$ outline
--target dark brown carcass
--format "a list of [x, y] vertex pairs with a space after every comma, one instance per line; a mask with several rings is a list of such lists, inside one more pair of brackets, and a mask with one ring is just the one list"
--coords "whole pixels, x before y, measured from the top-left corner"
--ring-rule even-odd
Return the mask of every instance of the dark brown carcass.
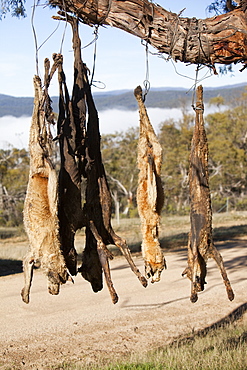
[[[86, 230], [87, 235], [88, 247], [91, 251], [95, 250], [95, 244], [96, 244], [100, 262], [104, 272], [108, 288], [112, 298], [113, 303], [117, 302], [118, 298], [113, 286], [110, 275], [108, 260], [113, 258], [106, 245], [114, 244], [119, 248], [131, 267], [132, 271], [136, 274], [143, 286], [147, 286], [147, 281], [141, 274], [133, 262], [130, 252], [125, 240], [116, 235], [111, 226], [111, 197], [102, 160], [100, 146], [100, 138], [98, 114], [95, 106], [87, 76], [87, 72], [85, 69], [85, 88], [88, 110], [87, 136], [86, 139], [86, 162], [85, 171], [87, 180], [86, 197], [86, 201], [84, 210], [89, 223]], [[86, 267], [86, 273], [87, 279], [93, 284], [93, 271]], [[83, 262], [80, 270], [85, 276], [85, 263], [87, 260], [83, 255]], [[87, 247], [86, 244], [85, 252]]]
[[76, 275], [77, 271], [77, 253], [74, 244], [75, 234], [77, 230], [85, 226], [85, 222], [82, 209], [81, 190], [81, 176], [79, 166], [80, 155], [78, 153], [79, 144], [76, 140], [78, 131], [80, 132], [76, 126], [72, 104], [68, 92], [62, 65], [62, 56], [60, 56], [60, 61], [58, 69], [58, 75], [60, 91], [59, 98], [58, 134], [61, 160], [61, 165], [59, 175], [59, 219], [61, 243], [62, 250], [64, 255], [67, 267], [72, 275]]
[[139, 171], [137, 197], [138, 210], [141, 220], [143, 240], [142, 241], [142, 254], [144, 259], [146, 278], [152, 277], [152, 282], [156, 282], [160, 280], [160, 275], [166, 264], [160, 245], [158, 237], [159, 233], [160, 214], [164, 203], [164, 194], [160, 177], [162, 158], [162, 148], [154, 131], [148, 116], [143, 100], [141, 87], [139, 85], [134, 92], [136, 98], [139, 106], [140, 122], [140, 130], [138, 146], [138, 165]]
[[[78, 20], [68, 15], [65, 19], [72, 25], [74, 57], [74, 84], [71, 102], [67, 99], [62, 99], [62, 113], [59, 118], [60, 127], [59, 132], [61, 152], [63, 159], [62, 174], [65, 179], [64, 183], [60, 175], [61, 227], [64, 223], [62, 216], [69, 221], [70, 225], [69, 235], [73, 235], [76, 228], [86, 226], [86, 242], [82, 257], [82, 265], [78, 270], [86, 280], [90, 282], [95, 293], [103, 288], [102, 273], [103, 271], [113, 302], [116, 303], [118, 299], [111, 280], [109, 264], [109, 259], [113, 258], [111, 252], [107, 249], [107, 245], [114, 244], [120, 248], [134, 272], [138, 277], [143, 285], [147, 285], [146, 279], [140, 273], [133, 261], [125, 241], [116, 235], [111, 226], [111, 197], [101, 157], [99, 125], [98, 116], [94, 103], [87, 75], [88, 71], [81, 58], [81, 44], [78, 29]], [[85, 204], [82, 210], [79, 192], [79, 185], [82, 176], [86, 178], [86, 195]], [[64, 254], [66, 259], [66, 251], [72, 251], [73, 257], [73, 244], [67, 243], [66, 247], [62, 241]], [[86, 124], [86, 108], [88, 112], [88, 121]], [[65, 188], [66, 181], [69, 181], [69, 187]], [[65, 86], [61, 79], [60, 86]], [[66, 241], [66, 235], [61, 239]], [[71, 190], [75, 188], [75, 195]], [[75, 209], [73, 223], [73, 209]], [[67, 93], [65, 88], [65, 98]]]
[[191, 230], [189, 234], [188, 247], [188, 266], [184, 271], [182, 275], [186, 275], [191, 281], [191, 301], [196, 302], [198, 298], [197, 293], [204, 290], [205, 281], [207, 269], [206, 265], [208, 258], [213, 258], [217, 264], [221, 272], [224, 283], [225, 284], [229, 300], [233, 300], [234, 296], [223, 262], [222, 257], [214, 245], [212, 235], [212, 215], [210, 191], [209, 186], [208, 163], [208, 147], [205, 129], [204, 128], [203, 113], [204, 109], [203, 102], [203, 90], [201, 85], [197, 89], [197, 101], [195, 110], [196, 114], [195, 125], [191, 146], [189, 177], [189, 184], [191, 208], [190, 216], [191, 222]]
[[83, 209], [81, 192], [82, 182], [82, 177], [86, 176], [85, 172], [86, 158], [85, 152], [86, 128], [86, 111], [85, 76], [84, 78], [85, 70], [81, 57], [81, 44], [78, 31], [78, 21], [73, 17], [60, 12], [58, 13], [63, 17], [53, 17], [59, 19], [66, 20], [71, 24], [73, 37], [74, 63], [74, 81], [73, 85], [72, 98], [69, 97], [65, 76], [62, 65], [62, 55], [61, 57], [58, 71], [58, 75], [60, 90], [58, 128], [58, 135], [61, 158], [61, 166], [59, 176], [59, 216], [61, 243], [64, 256], [69, 270], [72, 275], [77, 274], [77, 253], [74, 244], [76, 230], [86, 227], [86, 245], [82, 257], [83, 265], [79, 270], [85, 279], [90, 281], [95, 292], [101, 290], [103, 286], [102, 277], [102, 268], [97, 250], [97, 243], [90, 229], [89, 224]]

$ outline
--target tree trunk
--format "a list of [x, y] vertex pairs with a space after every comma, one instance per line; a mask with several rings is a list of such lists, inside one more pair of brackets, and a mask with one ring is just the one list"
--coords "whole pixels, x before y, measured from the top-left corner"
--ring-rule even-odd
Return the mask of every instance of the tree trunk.
[[56, 5], [62, 10], [76, 14], [82, 22], [91, 25], [109, 25], [121, 29], [138, 37], [146, 41], [159, 51], [176, 60], [187, 63], [198, 63], [210, 66], [214, 68], [214, 63], [228, 64], [240, 62], [246, 63], [247, 57], [247, 13], [240, 7], [228, 13], [205, 19], [188, 18], [184, 18], [177, 14], [169, 12], [158, 5], [144, 0], [53, 0], [49, 0], [51, 5]]

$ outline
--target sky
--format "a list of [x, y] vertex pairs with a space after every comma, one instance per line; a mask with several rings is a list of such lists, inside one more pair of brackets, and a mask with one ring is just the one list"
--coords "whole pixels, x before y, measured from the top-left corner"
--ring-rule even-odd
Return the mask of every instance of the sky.
[[[71, 92], [73, 76], [73, 57], [71, 41], [71, 30], [68, 24], [51, 19], [52, 15], [56, 15], [56, 9], [51, 10], [43, 5], [33, 7], [34, 1], [26, 1], [27, 17], [23, 19], [12, 18], [10, 14], [0, 21], [0, 94], [16, 96], [33, 96], [33, 90], [32, 79], [38, 67], [39, 75], [43, 76], [43, 60], [47, 57], [51, 59], [53, 53], [62, 51], [64, 58], [64, 68], [69, 89]], [[160, 87], [184, 87], [190, 89], [195, 81], [195, 72], [196, 66], [187, 66], [182, 63], [173, 63], [160, 58], [156, 55], [148, 54], [148, 68], [145, 48], [141, 43], [140, 39], [123, 31], [110, 27], [100, 27], [97, 43], [94, 80], [96, 87], [92, 91], [108, 91], [126, 89], [134, 89], [138, 85], [142, 86], [148, 72], [151, 88]], [[157, 2], [166, 9], [178, 13], [183, 9], [183, 17], [190, 17], [205, 18], [211, 15], [206, 10], [211, 0], [189, 0], [185, 1], [179, 0], [161, 0]], [[239, 73], [240, 66], [236, 66], [233, 73], [226, 76], [209, 75], [207, 68], [203, 68], [199, 77], [210, 76], [202, 81], [203, 86], [214, 87], [246, 82], [246, 71]], [[84, 47], [94, 39], [94, 28], [80, 24], [80, 35]], [[91, 46], [86, 47], [82, 50], [83, 60], [91, 71], [94, 64], [94, 42]], [[58, 85], [54, 77], [49, 91], [51, 96], [58, 95]], [[38, 42], [38, 66], [36, 62], [36, 51], [32, 26], [33, 24]], [[4, 123], [0, 120], [1, 133]], [[150, 52], [156, 52], [150, 46]], [[0, 141], [6, 139], [1, 135]], [[104, 86], [104, 90], [98, 89]]]
[[[25, 19], [12, 18], [10, 14], [0, 22], [0, 93], [15, 96], [33, 96], [32, 78], [36, 71], [35, 53], [36, 53], [31, 21], [33, 8], [33, 0], [26, 1], [27, 15]], [[142, 84], [146, 77], [146, 53], [140, 39], [125, 32], [112, 27], [100, 27], [97, 45], [96, 59], [94, 80], [101, 81], [103, 84], [95, 84], [101, 87], [105, 84], [105, 91], [124, 89], [134, 89], [137, 85]], [[43, 61], [46, 57], [51, 58], [54, 52], [59, 52], [61, 48], [64, 56], [64, 65], [68, 83], [71, 85], [73, 69], [73, 56], [71, 42], [71, 31], [70, 26], [52, 19], [52, 15], [56, 15], [56, 10], [41, 6], [35, 7], [33, 22], [38, 42], [41, 47], [38, 53], [39, 69], [42, 76], [43, 70]], [[182, 63], [176, 63], [168, 62], [156, 56], [149, 54], [148, 60], [149, 66], [149, 79], [151, 87], [191, 87], [195, 78], [195, 66], [186, 66]], [[204, 18], [211, 15], [205, 11], [211, 0], [190, 0], [186, 1], [176, 0], [160, 0], [159, 4], [166, 9], [177, 13], [186, 7], [183, 13], [183, 17], [191, 17]], [[246, 71], [242, 72], [237, 71], [242, 67], [237, 66], [234, 76], [217, 76], [213, 75], [203, 81], [203, 86], [219, 86], [238, 83], [246, 81]], [[94, 39], [94, 28], [81, 24], [80, 29], [81, 40], [84, 47]], [[84, 61], [92, 71], [94, 52], [94, 44], [82, 51]], [[55, 81], [50, 90], [50, 95], [58, 95], [57, 88]], [[174, 69], [174, 64], [178, 72], [187, 77], [179, 76]], [[202, 76], [209, 70], [205, 68], [202, 72]], [[51, 35], [57, 26], [57, 30]], [[64, 43], [62, 40], [65, 34]], [[150, 51], [154, 51], [150, 46]]]

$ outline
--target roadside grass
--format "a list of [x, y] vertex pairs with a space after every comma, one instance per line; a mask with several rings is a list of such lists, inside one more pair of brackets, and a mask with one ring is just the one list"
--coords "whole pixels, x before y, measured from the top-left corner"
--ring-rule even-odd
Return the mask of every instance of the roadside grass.
[[21, 228], [17, 227], [0, 227], [0, 240], [2, 240], [15, 237], [19, 235], [23, 232]]
[[53, 370], [57, 369], [70, 370], [148, 370], [154, 369], [159, 370], [167, 369], [168, 370], [228, 370], [247, 370], [247, 318], [246, 313], [242, 318], [232, 323], [224, 324], [219, 327], [208, 330], [204, 330], [196, 334], [183, 338], [178, 339], [171, 344], [150, 352], [139, 354], [131, 354], [117, 361], [112, 361], [108, 359], [100, 359], [97, 364], [67, 363], [61, 364], [52, 368]]

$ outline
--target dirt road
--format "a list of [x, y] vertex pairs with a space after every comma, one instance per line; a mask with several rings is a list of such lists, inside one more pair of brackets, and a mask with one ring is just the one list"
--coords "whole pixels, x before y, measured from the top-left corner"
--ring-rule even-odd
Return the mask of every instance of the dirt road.
[[[90, 284], [79, 275], [75, 278], [75, 284], [69, 283], [63, 286], [58, 296], [49, 295], [46, 288], [46, 279], [41, 271], [35, 271], [31, 293], [31, 302], [27, 305], [21, 301], [20, 293], [23, 283], [23, 273], [0, 277], [0, 369], [45, 369], [49, 366], [61, 364], [72, 360], [79, 363], [89, 363], [103, 357], [115, 359], [123, 354], [148, 350], [162, 346], [180, 336], [205, 328], [226, 317], [235, 310], [246, 310], [247, 302], [247, 240], [241, 239], [216, 244], [224, 259], [227, 270], [235, 295], [234, 302], [228, 301], [223, 282], [214, 261], [210, 260], [208, 264], [207, 286], [204, 292], [200, 293], [197, 303], [193, 304], [189, 301], [190, 289], [189, 279], [180, 277], [186, 263], [186, 249], [166, 254], [168, 269], [163, 272], [161, 282], [153, 284], [149, 283], [148, 288], [143, 288], [126, 263], [124, 257], [116, 257], [111, 263], [112, 276], [115, 288], [119, 296], [119, 302], [113, 306], [106, 285], [102, 291], [96, 294], [91, 289]], [[143, 272], [142, 260], [140, 256], [134, 258], [136, 263]]]

